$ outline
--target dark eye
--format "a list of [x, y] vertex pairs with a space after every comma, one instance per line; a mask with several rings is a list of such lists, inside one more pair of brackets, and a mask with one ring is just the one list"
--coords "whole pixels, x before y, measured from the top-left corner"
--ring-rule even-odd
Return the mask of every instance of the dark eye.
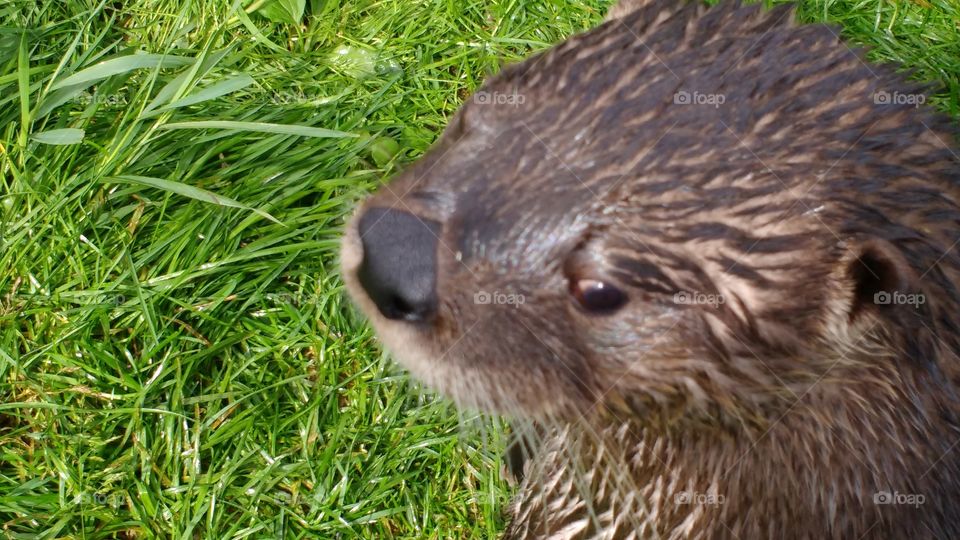
[[611, 313], [622, 307], [628, 300], [626, 294], [616, 287], [602, 281], [591, 279], [579, 279], [570, 281], [570, 291], [581, 307], [590, 313], [604, 314]]

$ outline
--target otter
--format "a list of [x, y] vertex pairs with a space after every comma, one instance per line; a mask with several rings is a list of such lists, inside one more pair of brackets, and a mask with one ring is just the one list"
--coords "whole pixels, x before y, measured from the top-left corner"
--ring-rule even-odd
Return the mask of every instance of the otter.
[[674, 0], [623, 0], [600, 26], [500, 71], [460, 108], [435, 146], [361, 204], [344, 233], [340, 267], [347, 289], [393, 356], [423, 382], [463, 406], [509, 416], [518, 435], [510, 453], [520, 482], [503, 538], [889, 539], [960, 538], [960, 163], [951, 121], [923, 103], [924, 88], [844, 44], [832, 26], [795, 24], [791, 8], [724, 3], [711, 7]]

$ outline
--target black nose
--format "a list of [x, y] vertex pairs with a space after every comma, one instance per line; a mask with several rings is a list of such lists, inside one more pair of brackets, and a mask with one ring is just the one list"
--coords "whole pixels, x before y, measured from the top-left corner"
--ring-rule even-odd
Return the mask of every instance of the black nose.
[[359, 271], [359, 281], [382, 314], [387, 318], [420, 321], [427, 319], [434, 313], [437, 305], [436, 292], [436, 271], [437, 245], [440, 226], [438, 222], [420, 218], [408, 212], [387, 208], [375, 208], [367, 210], [360, 218], [358, 226], [363, 248], [363, 258]]

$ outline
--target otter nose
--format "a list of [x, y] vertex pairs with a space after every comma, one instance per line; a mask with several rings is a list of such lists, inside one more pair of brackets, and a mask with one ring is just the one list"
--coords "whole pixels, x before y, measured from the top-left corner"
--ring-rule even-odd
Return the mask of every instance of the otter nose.
[[361, 285], [385, 317], [398, 320], [421, 321], [431, 316], [436, 308], [436, 253], [440, 226], [438, 222], [420, 218], [408, 212], [387, 208], [374, 207], [367, 210], [360, 218], [358, 227], [363, 249], [363, 257], [358, 274]]

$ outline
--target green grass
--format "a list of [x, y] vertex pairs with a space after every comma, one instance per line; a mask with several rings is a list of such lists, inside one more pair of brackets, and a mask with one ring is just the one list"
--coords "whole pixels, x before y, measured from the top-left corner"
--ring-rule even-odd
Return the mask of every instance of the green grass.
[[[145, 0], [103, 3], [84, 0], [29, 2], [11, 0], [0, 5], [0, 534], [16, 538], [184, 537], [489, 538], [499, 530], [508, 490], [499, 474], [500, 432], [496, 419], [461, 418], [448, 404], [416, 389], [384, 358], [371, 332], [346, 305], [336, 267], [338, 232], [355, 201], [426, 150], [461, 101], [504, 61], [514, 61], [599, 22], [607, 2], [391, 0], [311, 1], [296, 25], [281, 7], [297, 0], [245, 2]], [[801, 5], [802, 20], [835, 20], [853, 42], [872, 46], [872, 58], [898, 61], [916, 70], [915, 77], [939, 83], [933, 104], [952, 115], [960, 114], [960, 9], [946, 0], [907, 2], [813, 0]]]

